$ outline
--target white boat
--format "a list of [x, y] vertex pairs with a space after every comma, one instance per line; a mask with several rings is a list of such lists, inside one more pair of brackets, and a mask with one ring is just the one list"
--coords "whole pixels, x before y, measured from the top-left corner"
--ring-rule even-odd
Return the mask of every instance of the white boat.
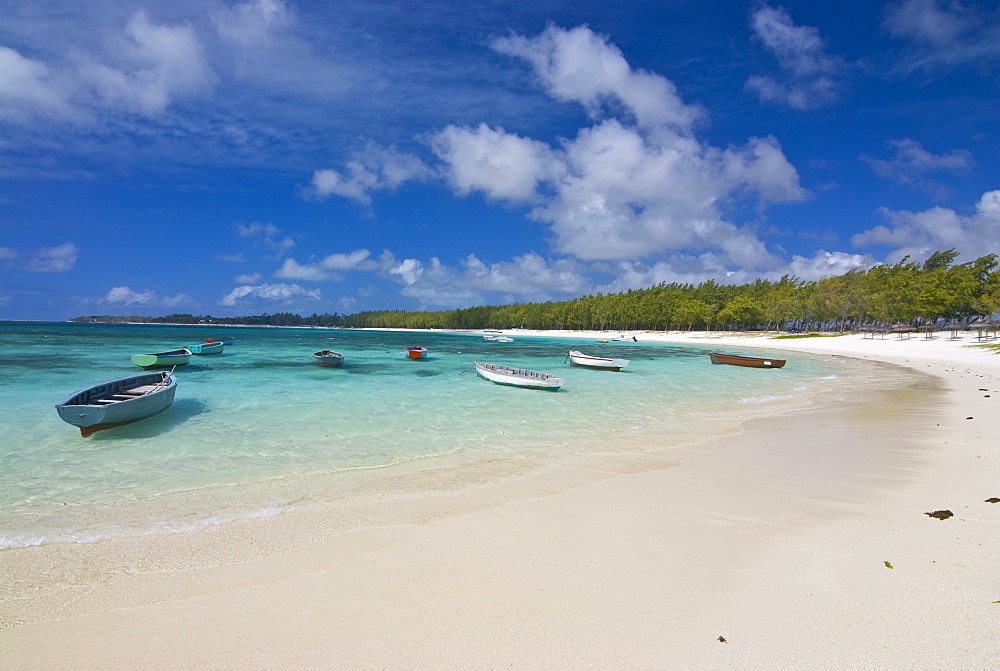
[[574, 350], [570, 350], [569, 353], [570, 364], [578, 366], [592, 368], [602, 370], [619, 371], [630, 363], [630, 360], [589, 356]]
[[515, 340], [511, 337], [500, 335], [491, 335], [487, 334], [482, 337], [486, 340], [500, 342], [512, 342]]
[[557, 390], [564, 384], [564, 379], [556, 376], [544, 373], [497, 364], [479, 362], [475, 362], [477, 374], [481, 377], [497, 384], [521, 387]]
[[344, 360], [344, 355], [327, 349], [319, 351], [313, 353], [314, 362], [323, 367], [337, 367], [341, 366]]

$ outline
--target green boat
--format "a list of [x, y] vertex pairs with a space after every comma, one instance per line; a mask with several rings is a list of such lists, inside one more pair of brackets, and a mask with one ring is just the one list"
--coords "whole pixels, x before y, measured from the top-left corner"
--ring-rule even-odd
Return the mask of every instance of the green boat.
[[189, 362], [192, 352], [186, 348], [182, 348], [165, 352], [149, 354], [137, 354], [131, 356], [132, 362], [146, 370], [158, 368], [166, 368], [174, 366], [185, 365]]

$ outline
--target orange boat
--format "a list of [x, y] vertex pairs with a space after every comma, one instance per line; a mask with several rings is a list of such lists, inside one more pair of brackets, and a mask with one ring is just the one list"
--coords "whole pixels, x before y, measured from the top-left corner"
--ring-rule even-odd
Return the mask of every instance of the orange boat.
[[786, 360], [763, 358], [751, 357], [710, 352], [709, 355], [713, 364], [724, 364], [748, 367], [761, 368], [781, 368], [786, 364]]
[[420, 346], [409, 346], [404, 348], [404, 350], [408, 356], [412, 359], [416, 360], [424, 357], [428, 350], [427, 348]]

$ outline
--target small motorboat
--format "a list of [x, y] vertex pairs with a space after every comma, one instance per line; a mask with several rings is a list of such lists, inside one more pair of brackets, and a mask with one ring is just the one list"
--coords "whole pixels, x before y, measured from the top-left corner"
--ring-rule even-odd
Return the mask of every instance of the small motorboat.
[[602, 370], [619, 371], [627, 366], [631, 360], [599, 357], [590, 356], [574, 350], [570, 350], [568, 357], [572, 365]]
[[179, 349], [159, 353], [147, 354], [137, 354], [131, 356], [132, 362], [146, 370], [184, 365], [188, 363], [193, 352], [186, 348], [181, 348]]
[[173, 402], [177, 382], [172, 373], [160, 371], [108, 381], [74, 392], [63, 399], [55, 406], [61, 419], [70, 424], [79, 427], [82, 436], [86, 437], [97, 431], [146, 419], [167, 409]]
[[786, 360], [752, 357], [709, 352], [712, 364], [724, 364], [757, 368], [781, 368], [786, 364]]
[[415, 360], [420, 359], [424, 357], [428, 351], [428, 349], [424, 347], [420, 346], [409, 346], [404, 348], [405, 352], [409, 358]]
[[313, 353], [314, 362], [323, 367], [340, 367], [344, 360], [344, 355], [328, 349], [319, 351]]
[[478, 362], [474, 362], [478, 375], [497, 384], [529, 388], [557, 390], [564, 384], [564, 379], [553, 375], [544, 373], [497, 364]]

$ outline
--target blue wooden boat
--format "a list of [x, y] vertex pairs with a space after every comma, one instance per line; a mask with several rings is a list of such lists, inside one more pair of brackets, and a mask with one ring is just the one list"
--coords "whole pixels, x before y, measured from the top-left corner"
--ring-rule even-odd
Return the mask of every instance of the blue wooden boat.
[[341, 366], [344, 360], [344, 355], [327, 349], [319, 351], [313, 353], [313, 358], [315, 362], [321, 366], [328, 367], [337, 367]]
[[192, 352], [186, 348], [182, 348], [165, 352], [149, 354], [137, 354], [131, 356], [132, 362], [146, 370], [161, 368], [171, 367], [179, 365], [185, 365], [189, 362]]
[[218, 340], [210, 343], [200, 343], [187, 346], [187, 348], [193, 355], [198, 356], [219, 354], [224, 351], [224, 344]]
[[60, 417], [66, 422], [80, 428], [81, 435], [86, 437], [97, 431], [142, 420], [166, 410], [173, 402], [177, 381], [172, 373], [159, 371], [104, 382], [72, 393], [63, 399], [55, 406]]

